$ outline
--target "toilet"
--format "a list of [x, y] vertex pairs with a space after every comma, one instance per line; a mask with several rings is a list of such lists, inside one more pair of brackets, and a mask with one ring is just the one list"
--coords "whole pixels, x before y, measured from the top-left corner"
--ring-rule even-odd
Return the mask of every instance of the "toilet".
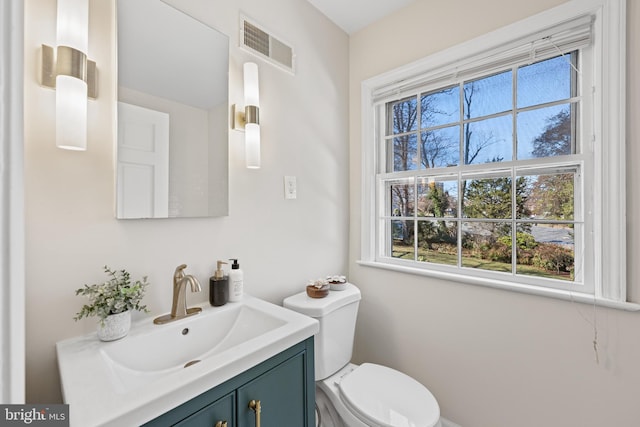
[[321, 298], [310, 298], [305, 291], [288, 297], [282, 302], [284, 307], [315, 318], [319, 321], [319, 331], [315, 336], [316, 422], [316, 427], [441, 427], [439, 404], [428, 389], [414, 379], [396, 370], [378, 364], [366, 363], [356, 365], [351, 363], [356, 320], [361, 293], [355, 285], [349, 283], [339, 291], [330, 291], [328, 296]]

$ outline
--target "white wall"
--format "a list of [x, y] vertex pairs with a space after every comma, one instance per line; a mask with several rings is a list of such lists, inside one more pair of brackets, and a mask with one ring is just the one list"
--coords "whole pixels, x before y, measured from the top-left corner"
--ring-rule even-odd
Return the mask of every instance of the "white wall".
[[[244, 167], [243, 133], [230, 131], [230, 216], [220, 219], [114, 220], [115, 60], [113, 0], [90, 0], [89, 57], [97, 62], [99, 73], [99, 98], [89, 103], [88, 151], [83, 153], [55, 149], [54, 92], [38, 85], [36, 66], [40, 43], [55, 45], [55, 0], [26, 0], [25, 7], [25, 141], [27, 344], [27, 402], [49, 403], [61, 401], [54, 346], [56, 341], [95, 330], [94, 320], [72, 321], [83, 302], [73, 291], [84, 284], [104, 281], [102, 265], [128, 269], [134, 277], [149, 275], [152, 286], [145, 300], [155, 316], [168, 312], [171, 304], [171, 280], [175, 266], [188, 263], [187, 272], [196, 275], [204, 286], [203, 293], [187, 295], [189, 304], [208, 301], [208, 281], [217, 259], [239, 258], [245, 277], [245, 287], [248, 292], [279, 304], [286, 295], [302, 290], [307, 280], [330, 274], [346, 273], [348, 234], [348, 37], [304, 0], [241, 0], [233, 2], [198, 0], [175, 0], [171, 2], [230, 36], [230, 103], [242, 102], [242, 63], [249, 60], [259, 63], [261, 90], [262, 170], [249, 170]], [[238, 49], [239, 10], [293, 46], [297, 55], [297, 72], [294, 77]], [[284, 200], [284, 175], [297, 175], [298, 200]]]
[[[356, 335], [356, 359], [385, 363], [410, 374], [428, 386], [440, 402], [444, 416], [465, 427], [615, 426], [628, 427], [640, 425], [640, 411], [637, 402], [640, 376], [640, 314], [625, 312], [562, 301], [364, 267], [357, 265], [360, 249], [360, 188], [361, 182], [360, 83], [366, 79], [559, 4], [563, 0], [484, 0], [456, 0], [452, 1], [419, 1], [352, 36], [350, 40], [350, 169], [351, 195], [350, 224], [350, 279], [362, 288], [363, 297]], [[628, 189], [628, 264], [629, 292], [634, 302], [640, 302], [640, 267], [636, 261], [640, 255], [640, 230], [633, 220], [639, 218], [640, 196], [634, 185], [640, 178], [640, 125], [637, 119], [640, 109], [640, 92], [637, 77], [640, 73], [640, 3], [630, 0], [628, 7]], [[598, 332], [599, 364], [593, 351], [594, 321]]]

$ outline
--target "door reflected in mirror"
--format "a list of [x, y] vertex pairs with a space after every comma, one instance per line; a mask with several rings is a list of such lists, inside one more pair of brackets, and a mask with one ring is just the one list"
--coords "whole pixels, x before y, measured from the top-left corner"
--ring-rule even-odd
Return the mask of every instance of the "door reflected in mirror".
[[216, 217], [228, 215], [228, 78], [229, 40], [227, 36], [189, 15], [160, 0], [118, 0], [118, 126], [116, 210], [118, 218]]

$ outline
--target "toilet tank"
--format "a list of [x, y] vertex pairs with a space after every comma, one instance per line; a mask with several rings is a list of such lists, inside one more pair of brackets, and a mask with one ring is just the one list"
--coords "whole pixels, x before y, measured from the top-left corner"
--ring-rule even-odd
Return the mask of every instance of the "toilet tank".
[[361, 295], [359, 289], [352, 284], [347, 284], [344, 290], [338, 291], [330, 291], [328, 296], [321, 298], [310, 298], [305, 291], [291, 296], [283, 300], [283, 306], [287, 308], [312, 317], [319, 321], [319, 332], [314, 336], [315, 370], [316, 381], [324, 379], [341, 369], [351, 360], [357, 313]]

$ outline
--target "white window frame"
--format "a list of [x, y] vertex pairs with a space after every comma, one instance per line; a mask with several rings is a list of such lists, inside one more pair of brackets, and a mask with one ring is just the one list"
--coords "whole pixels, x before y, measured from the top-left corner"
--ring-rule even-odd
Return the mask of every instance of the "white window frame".
[[[361, 264], [414, 274], [488, 286], [629, 310], [640, 310], [640, 304], [626, 302], [626, 186], [625, 182], [626, 106], [626, 0], [573, 0], [561, 5], [415, 62], [362, 82], [362, 197]], [[594, 59], [592, 94], [582, 93], [586, 102], [593, 103], [591, 116], [584, 119], [591, 121], [594, 162], [591, 193], [585, 193], [585, 197], [593, 197], [593, 206], [609, 209], [594, 209], [591, 228], [584, 231], [593, 235], [593, 277], [589, 278], [594, 288], [593, 294], [541, 287], [477, 275], [469, 276], [436, 269], [421, 268], [386, 262], [377, 256], [376, 233], [378, 214], [377, 174], [383, 171], [384, 159], [378, 158], [378, 134], [380, 127], [375, 100], [386, 90], [394, 90], [412, 83], [437, 70], [483, 53], [504, 50], [513, 42], [589, 14], [593, 20], [593, 39], [591, 53]], [[601, 191], [612, 188], [616, 191]]]

